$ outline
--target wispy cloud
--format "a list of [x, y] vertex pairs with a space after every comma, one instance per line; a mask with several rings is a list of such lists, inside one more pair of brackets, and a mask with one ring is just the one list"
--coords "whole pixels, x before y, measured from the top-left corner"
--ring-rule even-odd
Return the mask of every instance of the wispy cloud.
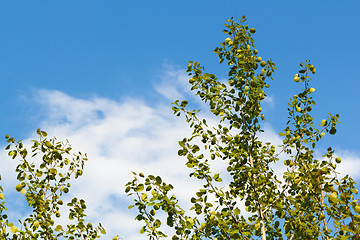
[[52, 115], [41, 124], [50, 134], [62, 138], [68, 138], [75, 149], [88, 153], [89, 161], [86, 165], [84, 176], [74, 184], [73, 191], [85, 198], [91, 210], [89, 217], [96, 219], [103, 219], [110, 233], [116, 233], [128, 239], [142, 239], [138, 234], [139, 226], [132, 221], [135, 215], [131, 216], [127, 208], [132, 198], [125, 198], [124, 187], [126, 182], [132, 180], [132, 171], [164, 176], [164, 180], [170, 182], [177, 187], [180, 198], [187, 195], [188, 188], [181, 183], [187, 178], [188, 172], [181, 159], [177, 157], [177, 141], [183, 137], [189, 129], [183, 121], [172, 115], [170, 108], [162, 106], [148, 107], [145, 103], [135, 99], [129, 99], [121, 103], [106, 99], [97, 98], [86, 100], [80, 100], [59, 92], [49, 91], [42, 91], [39, 97], [49, 104]]
[[168, 64], [164, 64], [163, 67], [164, 71], [162, 73], [159, 77], [159, 81], [154, 84], [154, 89], [160, 94], [169, 100], [173, 101], [177, 99], [181, 100], [191, 95], [190, 92], [191, 85], [188, 82], [190, 78], [184, 69], [180, 69], [172, 65]]
[[336, 152], [336, 156], [337, 156], [341, 157], [342, 161], [337, 167], [337, 171], [340, 173], [340, 177], [343, 177], [348, 174], [351, 177], [359, 179], [360, 177], [360, 155], [359, 153], [352, 150], [348, 150], [338, 149]]
[[[48, 132], [50, 136], [55, 136], [59, 139], [68, 139], [75, 150], [87, 153], [89, 160], [86, 164], [83, 176], [74, 182], [68, 198], [76, 195], [85, 199], [88, 206], [87, 212], [90, 219], [102, 222], [109, 234], [101, 239], [108, 239], [112, 236], [119, 235], [128, 240], [146, 239], [146, 236], [139, 234], [140, 226], [134, 219], [136, 213], [126, 208], [133, 202], [124, 192], [124, 184], [132, 179], [131, 171], [162, 176], [163, 180], [175, 186], [174, 192], [185, 206], [189, 206], [188, 200], [202, 183], [188, 178], [189, 171], [184, 164], [186, 160], [177, 156], [178, 146], [178, 141], [190, 135], [190, 130], [184, 119], [175, 117], [170, 108], [164, 104], [150, 105], [138, 99], [130, 97], [120, 101], [97, 97], [82, 100], [59, 91], [41, 90], [33, 99], [46, 114], [40, 125], [42, 129]], [[156, 91], [168, 99], [185, 99], [189, 93], [186, 72], [166, 64], [162, 78], [155, 86]], [[355, 154], [344, 152], [343, 163], [339, 169], [343, 171], [349, 171], [356, 176], [360, 175], [358, 168], [350, 167], [360, 163], [360, 157]], [[265, 127], [265, 133], [261, 136], [261, 140], [270, 141], [277, 145], [281, 145], [281, 140], [268, 123]], [[5, 156], [0, 164], [1, 169], [7, 169], [11, 160]], [[201, 116], [210, 118], [210, 125], [212, 117], [205, 112]], [[216, 170], [221, 170], [223, 163], [216, 165]], [[10, 177], [11, 171], [7, 170], [5, 175]], [[15, 165], [14, 160], [10, 165], [12, 169]], [[276, 169], [280, 173], [285, 169]], [[30, 140], [35, 136], [29, 136]], [[12, 184], [16, 183], [13, 179]]]

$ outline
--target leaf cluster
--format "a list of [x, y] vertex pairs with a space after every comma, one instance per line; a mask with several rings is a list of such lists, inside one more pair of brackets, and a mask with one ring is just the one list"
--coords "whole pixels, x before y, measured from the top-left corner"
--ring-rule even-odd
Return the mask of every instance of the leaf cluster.
[[[263, 61], [255, 47], [252, 36], [256, 31], [248, 26], [245, 16], [237, 22], [232, 19], [228, 20], [224, 32], [228, 37], [213, 51], [219, 56], [219, 63], [226, 62], [229, 67], [227, 82], [219, 81], [214, 74], [206, 73], [200, 62], [190, 61], [187, 70], [190, 76], [191, 89], [203, 101], [208, 104], [211, 112], [220, 119], [218, 126], [209, 126], [206, 120], [197, 118], [198, 110], [187, 110], [188, 101], [174, 101], [172, 109], [177, 116], [183, 115], [193, 130], [191, 136], [180, 141], [178, 155], [186, 158], [186, 166], [192, 170], [190, 177], [202, 180], [204, 184], [191, 199], [191, 212], [197, 216], [192, 218], [179, 206], [175, 196], [170, 193], [171, 185], [157, 180], [162, 178], [150, 175], [146, 177], [142, 173], [138, 175], [134, 173], [134, 180], [127, 184], [126, 192], [136, 196], [134, 206], [138, 207], [139, 213], [136, 219], [145, 223], [140, 233], [147, 233], [150, 239], [158, 239], [167, 237], [160, 229], [162, 219], [154, 217], [159, 210], [168, 214], [167, 226], [175, 229], [172, 239], [339, 239], [359, 239], [360, 230], [360, 206], [354, 197], [357, 193], [353, 179], [347, 175], [339, 180], [336, 168], [342, 159], [334, 156], [334, 151], [330, 146], [320, 160], [315, 158], [316, 143], [322, 139], [326, 133], [335, 134], [339, 115], [330, 115], [317, 125], [310, 113], [316, 104], [312, 96], [316, 89], [310, 87], [311, 75], [316, 73], [315, 67], [308, 61], [300, 64], [300, 69], [293, 79], [304, 88], [290, 100], [287, 110], [289, 114], [284, 131], [279, 135], [283, 137], [283, 143], [280, 147], [259, 140], [265, 118], [260, 104], [267, 96], [265, 89], [269, 87], [268, 79], [272, 79], [277, 66], [271, 60]], [[213, 173], [211, 169], [211, 161], [222, 161], [228, 163], [225, 172]], [[280, 156], [284, 161], [286, 169], [281, 180], [274, 172], [273, 166], [279, 165]], [[149, 197], [148, 191], [154, 193]]]
[[[60, 209], [64, 204], [62, 196], [68, 193], [71, 186], [70, 180], [75, 179], [82, 175], [85, 161], [87, 161], [87, 156], [80, 153], [76, 154], [72, 154], [72, 149], [68, 141], [64, 142], [57, 141], [56, 138], [47, 139], [47, 133], [38, 129], [36, 133], [39, 137], [39, 140], [33, 140], [30, 153], [21, 140], [16, 142], [15, 139], [8, 136], [5, 137], [9, 145], [4, 149], [8, 150], [8, 155], [14, 159], [19, 159], [19, 163], [16, 168], [18, 184], [15, 189], [25, 196], [27, 203], [33, 210], [31, 214], [23, 220], [19, 220], [20, 228], [18, 228], [8, 221], [7, 216], [4, 212], [5, 208], [5, 202], [1, 202], [0, 215], [0, 233], [1, 239], [56, 239], [60, 238], [69, 239], [94, 239], [100, 237], [100, 233], [105, 234], [105, 229], [100, 225], [95, 227], [90, 223], [85, 222], [85, 212], [86, 206], [84, 200], [74, 197], [70, 202], [66, 204], [69, 208], [68, 218], [74, 222], [65, 226], [60, 225], [55, 223], [61, 216]], [[6, 199], [0, 186], [0, 199]], [[34, 163], [29, 161], [29, 153], [35, 159]], [[11, 234], [5, 230], [9, 227]]]

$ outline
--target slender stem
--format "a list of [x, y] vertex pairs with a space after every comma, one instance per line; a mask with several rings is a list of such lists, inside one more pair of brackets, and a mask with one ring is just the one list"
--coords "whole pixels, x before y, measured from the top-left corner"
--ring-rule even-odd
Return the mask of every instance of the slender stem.
[[296, 231], [295, 229], [292, 235], [289, 240], [292, 240], [294, 238]]

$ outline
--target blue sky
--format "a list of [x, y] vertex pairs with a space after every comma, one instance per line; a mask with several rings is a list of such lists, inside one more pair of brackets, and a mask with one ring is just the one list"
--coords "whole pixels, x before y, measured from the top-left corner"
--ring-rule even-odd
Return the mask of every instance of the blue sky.
[[[19, 139], [30, 139], [38, 126], [60, 138], [68, 138], [79, 150], [89, 153], [89, 175], [84, 177], [83, 183], [95, 175], [102, 179], [97, 189], [105, 196], [96, 200], [109, 201], [105, 222], [110, 223], [110, 233], [117, 232], [128, 239], [141, 239], [134, 233], [139, 230], [123, 228], [122, 219], [133, 216], [122, 211], [127, 202], [122, 199], [122, 186], [132, 175], [125, 175], [132, 170], [140, 171], [144, 166], [160, 173], [170, 173], [164, 162], [170, 158], [177, 162], [180, 172], [184, 164], [176, 156], [178, 140], [188, 135], [188, 130], [183, 120], [172, 117], [170, 103], [177, 97], [196, 101], [187, 90], [185, 69], [189, 60], [200, 60], [206, 71], [215, 73], [220, 79], [226, 77], [226, 66], [219, 65], [217, 57], [212, 51], [226, 36], [221, 33], [226, 19], [246, 15], [249, 25], [257, 30], [254, 36], [256, 47], [263, 59], [273, 59], [278, 68], [268, 94], [271, 100], [264, 109], [268, 122], [268, 129], [274, 133], [271, 138], [276, 140], [276, 133], [283, 130], [287, 115], [286, 109], [288, 100], [302, 88], [292, 80], [301, 63], [310, 58], [317, 70], [311, 85], [317, 89], [314, 95], [317, 106], [315, 116], [319, 121], [329, 113], [339, 113], [341, 122], [336, 135], [327, 137], [321, 144], [322, 149], [332, 145], [345, 160], [343, 169], [351, 170], [354, 177], [358, 178], [360, 173], [354, 166], [360, 162], [360, 152], [358, 120], [360, 116], [358, 93], [360, 86], [358, 70], [360, 50], [359, 1], [243, 1], [110, 1], [79, 0], [75, 1], [0, 1], [0, 61], [1, 101], [0, 137], [9, 134]], [[115, 190], [101, 187], [114, 180], [107, 175], [110, 167], [114, 172], [112, 176], [120, 182]], [[2, 184], [7, 186], [4, 177], [12, 174], [1, 165]], [[116, 198], [121, 206], [116, 214], [110, 211]], [[100, 208], [95, 201], [89, 203], [96, 209]], [[84, 190], [83, 195], [89, 197], [89, 191]], [[95, 210], [90, 216], [97, 220]], [[174, 175], [188, 173], [174, 172]], [[169, 179], [177, 180], [169, 174]], [[103, 161], [101, 169], [98, 164]]]

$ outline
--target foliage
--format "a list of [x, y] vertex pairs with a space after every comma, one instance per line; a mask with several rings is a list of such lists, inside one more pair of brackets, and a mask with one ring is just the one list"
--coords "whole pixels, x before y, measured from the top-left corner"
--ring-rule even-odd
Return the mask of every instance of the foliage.
[[[316, 73], [315, 67], [308, 61], [300, 64], [300, 70], [294, 75], [294, 81], [302, 85], [303, 89], [290, 100], [288, 109], [289, 117], [282, 135], [283, 143], [277, 148], [272, 143], [259, 141], [265, 116], [262, 112], [261, 103], [266, 97], [264, 89], [269, 87], [267, 80], [271, 78], [277, 66], [270, 60], [264, 61], [255, 48], [252, 36], [256, 29], [249, 28], [244, 16], [239, 22], [229, 19], [223, 32], [228, 35], [218, 48], [213, 51], [218, 55], [220, 63], [227, 62], [229, 69], [227, 83], [217, 79], [214, 74], [205, 73], [199, 62], [189, 62], [187, 73], [192, 76], [189, 81], [192, 91], [209, 105], [211, 112], [220, 119], [217, 127], [210, 127], [204, 119], [198, 119], [196, 110], [187, 110], [188, 101], [175, 101], [172, 109], [177, 116], [184, 115], [193, 131], [191, 136], [180, 141], [179, 155], [187, 158], [186, 166], [192, 170], [190, 177], [200, 179], [204, 184], [191, 199], [191, 213], [186, 212], [179, 206], [177, 198], [171, 194], [172, 185], [164, 183], [161, 177], [134, 173], [134, 179], [126, 185], [126, 193], [135, 196], [135, 203], [128, 208], [136, 207], [139, 213], [135, 219], [144, 222], [141, 233], [147, 233], [150, 239], [158, 239], [167, 237], [161, 227], [164, 220], [156, 214], [161, 211], [167, 215], [166, 225], [174, 229], [173, 239], [356, 239], [360, 239], [360, 206], [354, 197], [357, 193], [353, 179], [347, 175], [339, 180], [337, 176], [336, 168], [341, 159], [334, 156], [334, 150], [330, 147], [320, 160], [314, 156], [316, 145], [326, 133], [335, 134], [339, 115], [330, 115], [319, 124], [315, 123], [310, 113], [315, 105], [312, 95], [315, 89], [310, 87], [310, 76]], [[211, 161], [226, 161], [227, 167], [224, 173], [211, 173]], [[283, 175], [283, 179], [278, 179], [272, 167], [281, 165], [280, 158], [285, 159], [286, 170]], [[245, 203], [245, 209], [241, 208], [239, 203]]]
[[[67, 204], [69, 213], [68, 216], [72, 223], [65, 226], [56, 224], [61, 215], [60, 210], [63, 204], [62, 196], [69, 192], [70, 185], [69, 180], [73, 178], [77, 178], [82, 175], [84, 164], [87, 159], [86, 155], [78, 154], [71, 154], [72, 149], [68, 142], [65, 143], [57, 141], [56, 138], [47, 139], [47, 133], [38, 129], [37, 133], [40, 137], [39, 141], [34, 140], [31, 149], [31, 157], [35, 157], [38, 153], [42, 158], [34, 162], [28, 161], [28, 151], [24, 146], [22, 141], [17, 141], [13, 138], [6, 136], [7, 142], [10, 143], [6, 148], [8, 155], [14, 159], [19, 155], [20, 161], [16, 168], [17, 179], [20, 183], [16, 186], [16, 190], [24, 195], [29, 205], [33, 209], [32, 213], [22, 221], [19, 220], [21, 227], [17, 228], [14, 224], [9, 222], [7, 215], [4, 213], [5, 207], [5, 198], [2, 187], [0, 187], [0, 221], [0, 239], [46, 239], [48, 240], [61, 238], [64, 239], [94, 239], [100, 237], [100, 233], [105, 234], [105, 229], [100, 225], [94, 228], [91, 223], [86, 223], [84, 219], [86, 206], [84, 200], [75, 197]], [[10, 234], [6, 229], [10, 228]]]

